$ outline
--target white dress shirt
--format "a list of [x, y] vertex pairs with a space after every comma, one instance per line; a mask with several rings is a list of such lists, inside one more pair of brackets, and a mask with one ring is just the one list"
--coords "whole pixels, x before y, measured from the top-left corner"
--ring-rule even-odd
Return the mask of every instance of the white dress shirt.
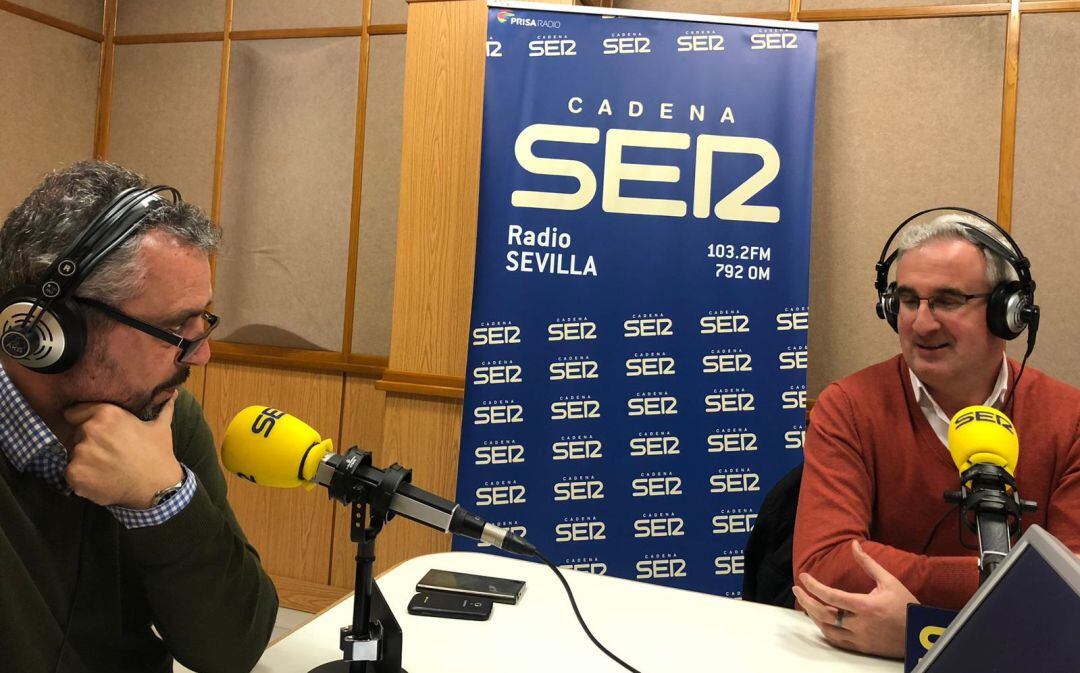
[[[946, 415], [925, 386], [909, 367], [909, 376], [916, 399], [925, 417], [943, 446], [948, 447], [948, 430], [951, 419]], [[1009, 375], [1006, 355], [1003, 354], [1001, 367], [994, 387], [990, 395], [983, 404], [990, 407], [999, 408], [1006, 398], [1007, 394]]]

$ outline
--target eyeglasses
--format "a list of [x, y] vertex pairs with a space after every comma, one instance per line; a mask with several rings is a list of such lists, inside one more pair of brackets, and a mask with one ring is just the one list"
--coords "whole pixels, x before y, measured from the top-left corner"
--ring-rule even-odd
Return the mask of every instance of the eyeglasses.
[[942, 292], [926, 297], [919, 296], [914, 293], [905, 291], [899, 291], [892, 294], [901, 310], [912, 313], [917, 312], [921, 302], [926, 301], [930, 311], [935, 314], [948, 314], [957, 312], [973, 300], [990, 297], [991, 293], [966, 294], [957, 292]]
[[204, 310], [199, 317], [202, 323], [202, 330], [198, 337], [187, 338], [173, 332], [160, 328], [128, 315], [102, 302], [92, 299], [75, 297], [76, 302], [93, 308], [113, 320], [149, 335], [180, 349], [176, 361], [182, 364], [189, 364], [189, 360], [218, 325], [219, 316]]

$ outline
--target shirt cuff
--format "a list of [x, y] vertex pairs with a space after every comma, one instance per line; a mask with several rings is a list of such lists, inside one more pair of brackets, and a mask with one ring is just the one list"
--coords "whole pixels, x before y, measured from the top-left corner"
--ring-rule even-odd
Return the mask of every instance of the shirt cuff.
[[193, 472], [186, 466], [182, 465], [184, 472], [184, 478], [183, 485], [174, 495], [164, 502], [154, 507], [147, 509], [134, 509], [115, 505], [106, 507], [120, 523], [127, 529], [134, 529], [162, 525], [180, 512], [191, 502], [197, 487], [197, 480]]

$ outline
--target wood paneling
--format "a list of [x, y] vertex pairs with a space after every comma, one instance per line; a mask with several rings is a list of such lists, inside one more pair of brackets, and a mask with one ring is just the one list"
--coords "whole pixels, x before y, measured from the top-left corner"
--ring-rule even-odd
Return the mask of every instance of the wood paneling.
[[1020, 0], [1012, 0], [1008, 23], [1004, 64], [1004, 77], [1001, 118], [998, 203], [996, 222], [1007, 231], [1011, 229], [1011, 222], [1015, 157], [1015, 140], [1020, 39]]
[[390, 356], [392, 369], [451, 376], [463, 376], [464, 372], [475, 250], [482, 106], [486, 6], [481, 1], [471, 1], [411, 4], [409, 10], [409, 37], [407, 45], [401, 179], [394, 298], [394, 316]]
[[114, 42], [117, 7], [117, 0], [104, 0], [104, 15], [103, 38], [99, 61], [99, 77], [97, 101], [97, 115], [95, 133], [95, 141], [94, 158], [101, 160], [107, 158], [109, 143], [112, 106], [112, 88], [114, 69], [114, 57], [115, 49]]
[[120, 0], [117, 24], [117, 35], [125, 35], [210, 32], [223, 30], [225, 11], [225, 0]]
[[395, 253], [399, 201], [398, 192], [401, 176], [403, 89], [406, 39], [402, 36], [389, 36], [371, 39], [363, 159], [364, 167], [359, 218], [359, 239], [351, 352], [381, 355], [389, 354], [394, 283]]
[[[446, 377], [460, 377], [464, 374], [475, 248], [482, 104], [486, 5], [482, 1], [419, 3], [409, 5], [399, 221], [390, 363], [394, 370]], [[415, 470], [414, 484], [450, 499], [454, 498], [462, 405], [460, 401], [389, 393], [386, 400], [382, 462], [398, 462]], [[377, 568], [384, 568], [416, 555], [449, 549], [450, 537], [418, 525], [395, 521], [383, 532]]]
[[[1080, 14], [1023, 15], [1017, 124], [1015, 178], [1012, 231], [1024, 253], [1032, 259], [1032, 275], [1038, 284], [1037, 301], [1043, 311], [1037, 346], [1029, 364], [1075, 386], [1080, 386], [1080, 358], [1076, 357], [1076, 336], [1080, 331], [1075, 288], [1080, 246], [1075, 213], [1080, 212], [1080, 192], [1074, 186], [1080, 183], [1080, 136], [1076, 131], [1076, 110], [1080, 108], [1080, 80], [1072, 74], [1080, 70], [1080, 50], [1076, 50], [1076, 37], [1080, 30]], [[1009, 345], [1012, 355], [1020, 357], [1027, 338], [1025, 334]]]
[[0, 62], [3, 73], [3, 84], [0, 88], [0, 104], [5, 112], [0, 117], [0, 138], [3, 142], [0, 163], [0, 216], [4, 216], [25, 197], [45, 173], [92, 156], [94, 145], [96, 95], [99, 76], [100, 44], [5, 11], [0, 11]]
[[[6, 2], [0, 3], [0, 8], [21, 7], [82, 29], [91, 33], [102, 34], [104, 0], [18, 0], [14, 2]], [[65, 25], [64, 30], [70, 29]]]
[[185, 199], [209, 212], [211, 208], [221, 50], [221, 43], [194, 43], [121, 46], [116, 49], [113, 104], [109, 159], [148, 176], [153, 181], [173, 185], [181, 191]]
[[815, 396], [825, 384], [898, 352], [897, 338], [874, 313], [873, 266], [887, 236], [900, 221], [918, 210], [939, 205], [966, 205], [991, 215], [996, 201], [1006, 16], [975, 18], [821, 24], [815, 136], [808, 391]]
[[317, 613], [334, 604], [350, 593], [352, 589], [351, 585], [346, 588], [331, 586], [321, 583], [308, 582], [289, 577], [278, 575], [270, 575], [276, 587], [281, 607], [312, 613]]
[[[322, 491], [282, 490], [258, 486], [228, 474], [229, 499], [250, 541], [261, 553], [264, 567], [271, 573], [319, 584], [327, 584], [329, 579], [333, 510], [334, 506]], [[275, 370], [236, 364], [220, 364], [211, 362], [206, 371], [204, 410], [219, 446], [225, 429], [235, 414], [250, 405], [263, 404], [284, 410], [315, 428], [322, 437], [331, 437], [337, 447], [342, 391], [341, 375]]]
[[[457, 465], [459, 452], [462, 402], [388, 393], [386, 402], [383, 443], [385, 448], [379, 453], [379, 464], [399, 463], [414, 470], [413, 484], [451, 500], [455, 499]], [[403, 560], [424, 554], [450, 550], [451, 536], [404, 519], [396, 519], [389, 523], [379, 538], [376, 569], [380, 572]]]
[[[344, 451], [354, 445], [361, 449], [372, 453], [374, 465], [385, 468], [391, 462], [385, 458], [382, 446], [385, 394], [375, 389], [373, 378], [350, 376], [345, 378], [345, 392], [342, 410], [341, 446], [338, 451]], [[350, 509], [343, 506], [336, 506], [334, 514], [334, 534], [330, 584], [337, 586], [352, 589], [354, 585], [356, 545], [350, 539]], [[385, 546], [380, 542], [377, 551], [381, 553]], [[402, 525], [416, 525], [402, 519]]]

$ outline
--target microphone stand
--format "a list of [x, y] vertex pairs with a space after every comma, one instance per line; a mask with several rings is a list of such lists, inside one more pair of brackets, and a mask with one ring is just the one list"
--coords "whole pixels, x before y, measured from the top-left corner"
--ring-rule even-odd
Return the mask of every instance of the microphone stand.
[[989, 464], [975, 464], [961, 474], [961, 490], [944, 492], [946, 502], [960, 504], [959, 513], [966, 527], [977, 534], [979, 545], [980, 586], [1003, 560], [1011, 548], [1011, 538], [1020, 532], [1022, 511], [1037, 511], [1037, 502], [1020, 499], [1015, 487], [1015, 480], [1005, 469]]
[[[389, 509], [390, 502], [399, 485], [411, 478], [411, 471], [395, 464], [386, 469], [384, 478], [373, 489], [336, 472], [328, 487], [330, 498], [351, 506], [350, 540], [357, 543], [356, 567], [352, 624], [341, 628], [339, 647], [343, 652], [343, 660], [326, 663], [313, 669], [308, 673], [407, 673], [401, 668], [402, 650], [402, 631], [374, 578], [375, 541], [383, 526], [394, 514]], [[370, 464], [370, 453], [359, 452], [363, 460]]]

